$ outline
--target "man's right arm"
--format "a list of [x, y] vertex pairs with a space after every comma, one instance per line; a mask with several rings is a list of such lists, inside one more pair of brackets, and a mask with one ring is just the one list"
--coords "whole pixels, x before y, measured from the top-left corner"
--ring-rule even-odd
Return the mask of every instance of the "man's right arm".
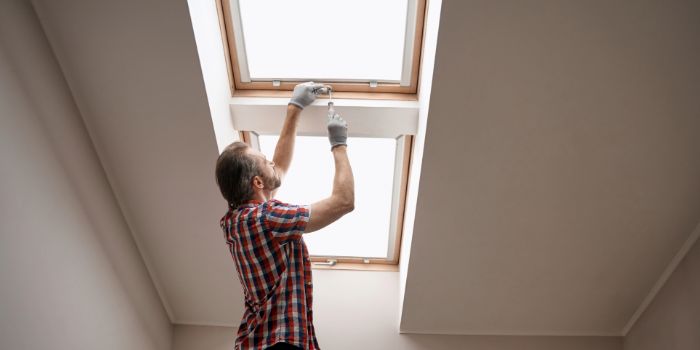
[[328, 126], [329, 140], [331, 144], [335, 162], [335, 173], [332, 193], [330, 197], [321, 201], [312, 204], [309, 219], [305, 233], [313, 232], [321, 229], [336, 221], [346, 214], [354, 211], [354, 180], [351, 168], [347, 154], [347, 127], [344, 121], [331, 109], [329, 112], [329, 121]]

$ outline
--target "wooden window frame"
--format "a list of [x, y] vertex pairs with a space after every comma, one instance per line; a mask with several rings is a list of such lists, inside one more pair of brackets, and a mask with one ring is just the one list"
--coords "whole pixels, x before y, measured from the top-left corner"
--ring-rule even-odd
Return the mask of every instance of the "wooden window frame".
[[[313, 269], [347, 270], [388, 271], [398, 271], [401, 254], [401, 242], [405, 223], [406, 201], [408, 194], [410, 179], [410, 174], [413, 161], [414, 147], [414, 135], [405, 135], [400, 187], [398, 209], [396, 220], [396, 232], [394, 241], [388, 244], [394, 244], [394, 258], [391, 262], [386, 259], [370, 259], [366, 264], [364, 258], [356, 257], [314, 256], [310, 257], [311, 262], [326, 262], [329, 260], [336, 260], [337, 264], [334, 266], [312, 264]], [[239, 131], [239, 136], [240, 140], [253, 147], [250, 131]]]
[[[422, 55], [424, 43], [425, 22], [427, 17], [428, 0], [417, 0], [415, 31], [413, 35], [413, 44], [410, 86], [402, 86], [397, 83], [377, 83], [375, 88], [366, 83], [323, 82], [333, 87], [333, 96], [339, 99], [366, 99], [416, 101], [419, 90]], [[279, 86], [273, 86], [273, 82], [257, 82], [243, 83], [240, 78], [241, 77], [231, 16], [230, 5], [230, 0], [216, 0], [229, 77], [231, 92], [233, 97], [290, 97], [293, 89], [300, 81], [281, 81]], [[318, 96], [323, 99], [329, 96]]]

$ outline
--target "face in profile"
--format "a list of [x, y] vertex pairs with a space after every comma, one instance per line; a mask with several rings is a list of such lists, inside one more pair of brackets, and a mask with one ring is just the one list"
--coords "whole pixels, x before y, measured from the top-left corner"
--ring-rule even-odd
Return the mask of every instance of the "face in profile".
[[267, 191], [273, 191], [281, 186], [281, 181], [274, 167], [275, 163], [267, 159], [266, 156], [259, 151], [251, 147], [247, 149], [249, 155], [257, 159], [259, 164], [261, 174], [260, 176], [262, 179], [264, 187], [263, 189]]

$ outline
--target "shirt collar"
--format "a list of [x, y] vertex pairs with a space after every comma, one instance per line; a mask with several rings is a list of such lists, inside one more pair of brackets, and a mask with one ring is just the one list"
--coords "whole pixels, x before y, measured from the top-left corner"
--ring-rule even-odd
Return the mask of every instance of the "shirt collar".
[[239, 205], [237, 209], [251, 207], [255, 207], [261, 204], [262, 204], [262, 202], [254, 200], [248, 200], [244, 201]]

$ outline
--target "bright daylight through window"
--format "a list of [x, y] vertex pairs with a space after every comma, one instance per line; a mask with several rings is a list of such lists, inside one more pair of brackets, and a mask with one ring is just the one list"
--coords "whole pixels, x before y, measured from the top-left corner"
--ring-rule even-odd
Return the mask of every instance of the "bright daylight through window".
[[[414, 125], [413, 101], [417, 101], [418, 81], [426, 5], [427, 0], [308, 0], [300, 1], [278, 0], [220, 0], [220, 26], [227, 50], [229, 81], [232, 88], [232, 109], [232, 119], [241, 139], [272, 159], [278, 139], [279, 127], [264, 110], [275, 108], [273, 100], [261, 100], [260, 113], [251, 113], [258, 98], [278, 98], [289, 95], [298, 83], [310, 81], [332, 86], [333, 98], [350, 103], [336, 103], [339, 116], [347, 112], [350, 133], [347, 150], [355, 181], [355, 210], [326, 228], [303, 236], [313, 261], [320, 264], [336, 259], [337, 268], [389, 270], [399, 262], [413, 133], [408, 125]], [[332, 192], [335, 167], [326, 136], [319, 133], [320, 124], [297, 134], [294, 161], [275, 198], [289, 204], [311, 204], [329, 197]], [[322, 111], [317, 104], [307, 110], [302, 118]], [[365, 107], [363, 100], [390, 101], [385, 103], [370, 103]], [[366, 109], [358, 113], [357, 102]]]
[[[392, 193], [394, 178], [397, 141], [391, 138], [371, 138], [349, 137], [347, 152], [351, 160], [355, 184], [355, 210], [329, 226], [319, 231], [303, 235], [311, 256], [326, 256], [376, 258], [386, 258], [389, 243], [391, 221]], [[275, 198], [287, 203], [302, 204], [311, 204], [330, 196], [333, 188], [334, 164], [327, 137], [305, 136], [297, 136], [293, 164]], [[258, 138], [261, 152], [271, 159], [279, 136], [261, 135]]]
[[[397, 83], [401, 80], [407, 17], [408, 0], [355, 0], [351, 1], [323, 0], [290, 1], [285, 0], [238, 0], [246, 56], [250, 79], [254, 81], [279, 79], [285, 80], [366, 81], [372, 80]], [[301, 36], [302, 32], [312, 34]]]

